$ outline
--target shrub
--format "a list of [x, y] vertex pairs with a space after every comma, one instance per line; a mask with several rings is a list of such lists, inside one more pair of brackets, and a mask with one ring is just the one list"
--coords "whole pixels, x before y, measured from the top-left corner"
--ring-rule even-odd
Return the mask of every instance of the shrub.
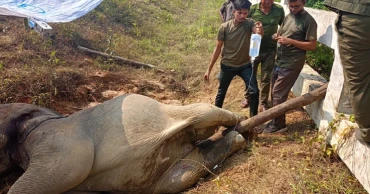
[[324, 0], [307, 0], [307, 1], [305, 6], [307, 7], [311, 7], [316, 9], [327, 10], [328, 10], [324, 5], [324, 3], [323, 5]]
[[327, 80], [329, 80], [332, 67], [334, 59], [334, 50], [327, 46], [318, 42], [316, 50], [312, 51], [307, 51], [307, 63], [314, 69], [322, 76]]

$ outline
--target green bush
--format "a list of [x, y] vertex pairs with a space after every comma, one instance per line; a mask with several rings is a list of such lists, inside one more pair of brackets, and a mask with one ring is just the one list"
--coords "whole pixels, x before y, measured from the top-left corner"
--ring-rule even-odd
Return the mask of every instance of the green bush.
[[324, 3], [323, 5], [324, 0], [307, 0], [305, 7], [311, 7], [316, 9], [327, 10], [327, 9], [324, 5]]
[[316, 50], [312, 51], [307, 51], [307, 64], [313, 68], [315, 70], [322, 76], [327, 80], [329, 80], [332, 67], [334, 59], [334, 50], [327, 46], [318, 42]]
[[[334, 60], [334, 50], [330, 48], [325, 45], [318, 42], [317, 47], [315, 51], [308, 51], [307, 54], [307, 63], [314, 69], [322, 76], [327, 80], [329, 80], [333, 62]], [[324, 0], [307, 0], [305, 7], [309, 7], [322, 10], [329, 10], [323, 5]]]

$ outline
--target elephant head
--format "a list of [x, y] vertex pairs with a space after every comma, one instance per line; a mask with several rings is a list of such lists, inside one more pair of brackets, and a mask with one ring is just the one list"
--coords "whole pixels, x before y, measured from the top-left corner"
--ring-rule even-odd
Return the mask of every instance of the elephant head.
[[21, 144], [26, 139], [30, 132], [43, 122], [50, 119], [59, 118], [63, 117], [63, 116], [53, 111], [28, 104], [16, 103], [12, 104], [6, 104], [0, 105], [0, 174], [6, 171], [10, 168], [16, 165], [21, 165], [26, 162], [24, 156], [22, 159], [20, 149], [22, 149]]

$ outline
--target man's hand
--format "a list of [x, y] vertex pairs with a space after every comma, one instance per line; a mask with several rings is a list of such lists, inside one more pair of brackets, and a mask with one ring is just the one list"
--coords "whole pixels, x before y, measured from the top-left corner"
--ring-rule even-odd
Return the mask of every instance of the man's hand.
[[281, 36], [278, 36], [277, 39], [278, 43], [285, 45], [289, 45], [287, 46], [291, 45], [293, 40], [290, 38], [285, 37]]
[[276, 33], [272, 35], [271, 38], [274, 40], [278, 40], [279, 34]]
[[207, 70], [205, 74], [204, 75], [204, 82], [205, 80], [208, 84], [209, 81], [210, 71]]
[[261, 22], [260, 21], [256, 21], [255, 23], [255, 27], [256, 31], [255, 33], [262, 35], [263, 33], [263, 27]]

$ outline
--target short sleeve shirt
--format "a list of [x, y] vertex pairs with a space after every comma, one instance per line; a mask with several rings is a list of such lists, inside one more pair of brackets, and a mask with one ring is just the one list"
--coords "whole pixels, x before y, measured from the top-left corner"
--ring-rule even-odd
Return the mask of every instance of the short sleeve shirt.
[[231, 20], [222, 24], [219, 29], [217, 39], [224, 42], [223, 46], [221, 63], [227, 66], [236, 67], [240, 67], [249, 63], [250, 61], [249, 51], [250, 43], [250, 39], [253, 27], [255, 22], [253, 19], [247, 18], [245, 22], [241, 23], [235, 23], [234, 20]]
[[[317, 24], [313, 17], [305, 10], [303, 12], [296, 15], [292, 14], [288, 14], [283, 22], [282, 27], [280, 28], [278, 33], [282, 36], [290, 38], [295, 40], [302, 41], [306, 41], [317, 40]], [[280, 67], [291, 69], [302, 69], [304, 65], [306, 57], [306, 50], [301, 49], [290, 45], [284, 45], [278, 44], [277, 49], [277, 56], [276, 65]]]
[[248, 15], [248, 16], [256, 21], [260, 21], [262, 23], [263, 27], [263, 31], [264, 31], [261, 43], [260, 52], [262, 53], [264, 52], [275, 51], [276, 49], [277, 42], [273, 40], [271, 38], [273, 34], [277, 33], [278, 25], [281, 25], [285, 17], [285, 13], [283, 8], [279, 5], [275, 4], [273, 4], [271, 9], [269, 13], [267, 14], [266, 14], [260, 10], [260, 3], [252, 5], [252, 6]]

